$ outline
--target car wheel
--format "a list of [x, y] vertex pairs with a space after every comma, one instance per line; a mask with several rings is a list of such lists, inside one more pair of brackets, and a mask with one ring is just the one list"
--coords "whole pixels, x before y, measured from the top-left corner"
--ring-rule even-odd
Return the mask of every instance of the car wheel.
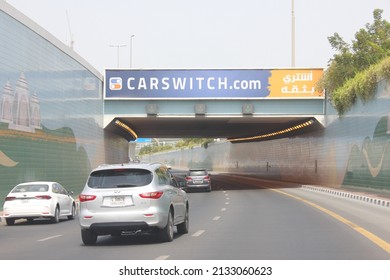
[[183, 234], [187, 234], [189, 231], [189, 215], [188, 206], [186, 209], [185, 218], [184, 222], [180, 224], [177, 225], [177, 229], [178, 233]]
[[15, 224], [15, 219], [13, 218], [6, 218], [6, 224], [9, 226], [11, 226]]
[[59, 207], [57, 206], [55, 210], [54, 216], [51, 218], [51, 221], [54, 223], [58, 223], [60, 219], [59, 214]]
[[70, 220], [74, 219], [76, 211], [76, 208], [74, 204], [72, 206], [71, 215], [69, 215], [66, 217]]
[[174, 230], [173, 217], [172, 211], [169, 211], [167, 225], [160, 231], [159, 236], [161, 241], [164, 242], [171, 242], [173, 239]]
[[82, 240], [85, 245], [92, 245], [96, 244], [97, 238], [97, 234], [94, 233], [89, 230], [81, 230], [81, 234]]

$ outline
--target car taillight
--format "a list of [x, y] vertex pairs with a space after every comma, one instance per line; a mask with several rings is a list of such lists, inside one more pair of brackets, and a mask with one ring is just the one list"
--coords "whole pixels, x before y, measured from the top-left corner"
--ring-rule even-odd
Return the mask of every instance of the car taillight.
[[82, 202], [91, 201], [95, 199], [96, 199], [96, 195], [88, 195], [80, 194], [79, 197], [79, 201]]
[[204, 180], [210, 180], [210, 176], [206, 176], [205, 175]]
[[192, 181], [192, 178], [187, 176], [186, 178], [185, 176], [185, 180], [188, 181]]
[[142, 193], [138, 195], [142, 198], [157, 199], [159, 199], [163, 194], [163, 192], [161, 191], [157, 191], [159, 192], [152, 192]]
[[51, 196], [49, 195], [39, 195], [34, 197], [37, 199], [42, 199], [47, 200], [51, 199]]
[[16, 199], [16, 197], [13, 197], [9, 196], [11, 197], [7, 197], [6, 196], [5, 201], [12, 201]]

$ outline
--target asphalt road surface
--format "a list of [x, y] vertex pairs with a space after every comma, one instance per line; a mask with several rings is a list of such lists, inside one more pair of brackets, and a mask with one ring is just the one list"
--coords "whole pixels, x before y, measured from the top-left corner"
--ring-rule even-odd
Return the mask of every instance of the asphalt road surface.
[[212, 193], [190, 193], [190, 234], [180, 235], [176, 234], [172, 243], [160, 243], [151, 235], [119, 237], [100, 236], [95, 246], [84, 246], [81, 240], [78, 219], [72, 220], [63, 219], [57, 225], [41, 219], [30, 224], [24, 221], [18, 222], [13, 226], [0, 225], [0, 260], [189, 260], [390, 260], [389, 246], [390, 240], [390, 208], [370, 204], [303, 189], [288, 183], [274, 182], [244, 177], [212, 174]]

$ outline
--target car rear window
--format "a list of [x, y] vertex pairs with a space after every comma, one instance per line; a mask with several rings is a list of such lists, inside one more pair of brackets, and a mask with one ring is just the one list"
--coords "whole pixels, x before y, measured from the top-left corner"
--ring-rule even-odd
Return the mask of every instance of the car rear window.
[[153, 177], [152, 173], [148, 170], [142, 169], [113, 169], [109, 170], [102, 170], [96, 171], [91, 173], [88, 179], [87, 185], [92, 188], [112, 188], [131, 187], [144, 186], [150, 184], [152, 181]]
[[31, 185], [23, 185], [17, 186], [13, 189], [12, 193], [27, 192], [47, 192], [49, 187], [47, 186], [49, 185], [41, 184], [33, 184]]
[[207, 172], [203, 170], [198, 170], [194, 171], [190, 171], [189, 173], [189, 176], [203, 176], [207, 175]]

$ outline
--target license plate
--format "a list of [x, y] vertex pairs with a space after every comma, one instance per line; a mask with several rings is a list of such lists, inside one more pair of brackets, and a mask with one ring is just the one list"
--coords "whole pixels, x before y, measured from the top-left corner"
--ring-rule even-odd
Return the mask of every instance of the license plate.
[[121, 207], [133, 205], [132, 197], [130, 196], [108, 196], [110, 197], [105, 197], [103, 201], [103, 206], [108, 207]]
[[114, 205], [124, 205], [125, 203], [125, 197], [123, 196], [118, 196], [114, 197], [111, 197], [111, 204]]
[[203, 183], [203, 180], [194, 180], [194, 182], [193, 180], [194, 184], [199, 184]]

